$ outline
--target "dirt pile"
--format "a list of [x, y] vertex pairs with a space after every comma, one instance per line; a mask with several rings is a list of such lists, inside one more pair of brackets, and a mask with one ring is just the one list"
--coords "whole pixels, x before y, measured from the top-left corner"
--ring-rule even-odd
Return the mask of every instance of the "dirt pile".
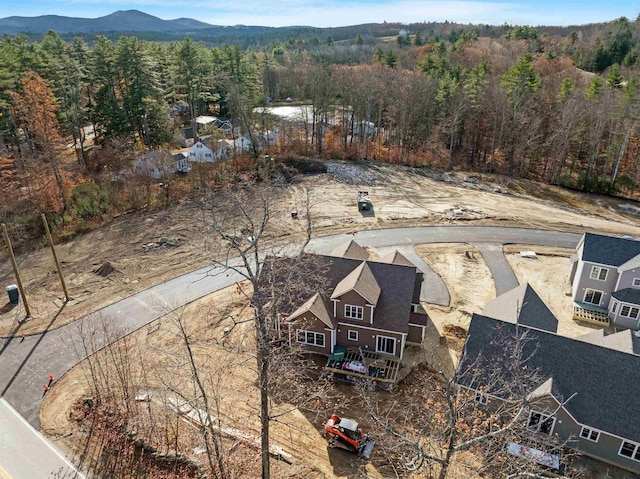
[[357, 185], [365, 185], [372, 186], [376, 184], [376, 176], [372, 171], [368, 171], [358, 165], [339, 162], [327, 162], [327, 172], [335, 181], [346, 184]]
[[105, 262], [97, 268], [92, 271], [95, 274], [104, 278], [108, 277], [109, 276], [114, 273], [119, 273], [120, 271], [115, 268], [108, 260], [107, 262]]

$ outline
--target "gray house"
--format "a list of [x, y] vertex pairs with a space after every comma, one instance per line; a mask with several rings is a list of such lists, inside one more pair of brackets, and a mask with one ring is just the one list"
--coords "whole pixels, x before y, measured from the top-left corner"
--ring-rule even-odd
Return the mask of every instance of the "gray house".
[[576, 254], [572, 258], [569, 280], [572, 284], [572, 294], [574, 305], [574, 319], [605, 325], [613, 324], [617, 328], [640, 329], [640, 242], [630, 237], [614, 237], [589, 233], [585, 233], [577, 246]]
[[[495, 381], [497, 376], [508, 379], [513, 372], [513, 364], [507, 360], [518, 338], [527, 338], [520, 344], [526, 365], [519, 369], [535, 372], [528, 387], [529, 408], [523, 420], [532, 437], [541, 444], [548, 442], [549, 435], [566, 442], [568, 446], [590, 456], [636, 473], [640, 473], [640, 418], [636, 415], [640, 408], [640, 339], [630, 330], [607, 335], [601, 330], [580, 338], [570, 338], [558, 335], [548, 309], [533, 290], [527, 284], [498, 298], [487, 305], [482, 315], [474, 314], [470, 325], [456, 379], [460, 387], [475, 392], [476, 402], [491, 408], [491, 402], [507, 399], [499, 381]], [[468, 374], [472, 370], [480, 370], [475, 374]]]

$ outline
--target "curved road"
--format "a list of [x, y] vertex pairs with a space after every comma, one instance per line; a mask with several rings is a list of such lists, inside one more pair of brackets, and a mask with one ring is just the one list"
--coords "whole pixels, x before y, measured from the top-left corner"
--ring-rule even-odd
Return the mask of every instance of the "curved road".
[[[124, 299], [65, 326], [24, 338], [4, 338], [0, 345], [0, 395], [7, 401], [37, 429], [40, 425], [39, 413], [44, 386], [50, 373], [59, 378], [89, 353], [149, 323], [176, 308], [241, 280], [238, 274], [218, 268], [207, 267], [162, 283]], [[359, 243], [376, 249], [397, 248], [426, 273], [426, 278], [422, 296], [427, 302], [449, 305], [449, 294], [443, 281], [415, 253], [413, 245], [428, 243], [470, 243], [476, 245], [482, 254], [495, 280], [498, 295], [519, 284], [502, 253], [502, 245], [512, 243], [567, 247], [575, 247], [582, 235], [572, 233], [514, 228], [474, 226], [430, 226], [420, 227], [368, 230], [356, 233], [354, 237]], [[351, 235], [339, 234], [313, 239], [307, 249], [312, 252], [327, 253], [345, 241], [351, 239]], [[83, 344], [80, 338], [90, 336], [93, 331], [97, 333], [92, 344]], [[102, 325], [108, 321], [109, 338], [102, 334]]]

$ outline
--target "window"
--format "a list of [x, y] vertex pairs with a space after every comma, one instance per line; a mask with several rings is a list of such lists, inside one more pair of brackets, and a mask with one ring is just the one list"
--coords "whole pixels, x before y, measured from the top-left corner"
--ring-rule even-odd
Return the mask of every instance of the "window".
[[359, 337], [358, 331], [352, 330], [348, 330], [348, 340], [353, 341], [358, 341], [358, 337]]
[[380, 352], [395, 355], [396, 339], [392, 337], [382, 336], [377, 336], [376, 352]]
[[325, 343], [325, 337], [324, 333], [319, 333], [311, 331], [301, 330], [297, 330], [297, 342], [301, 343], [320, 347], [324, 347]]
[[640, 278], [634, 278], [633, 283], [632, 283], [634, 287], [640, 287]]
[[590, 278], [596, 280], [605, 281], [607, 277], [608, 273], [608, 269], [595, 266], [593, 266], [591, 271]]
[[612, 313], [614, 313], [616, 312], [618, 303], [616, 301], [612, 301], [612, 304], [611, 309]]
[[488, 403], [488, 397], [487, 395], [480, 392], [476, 392], [475, 394], [474, 401], [479, 404], [483, 405], [487, 405]]
[[208, 158], [212, 157], [212, 154], [211, 153], [205, 153], [205, 157], [210, 157]]
[[640, 461], [640, 445], [627, 441], [623, 441], [621, 447], [619, 451], [619, 455], [638, 461]]
[[531, 429], [535, 431], [550, 435], [552, 432], [555, 423], [555, 419], [554, 417], [544, 413], [536, 411], [531, 411], [529, 417], [527, 421], [527, 428]]
[[603, 292], [590, 289], [586, 289], [584, 300], [585, 303], [589, 303], [597, 305], [599, 305], [601, 301], [602, 297], [602, 293]]
[[586, 427], [582, 427], [580, 434], [580, 437], [588, 440], [594, 442], [598, 442], [600, 432]]
[[640, 308], [627, 305], [625, 305], [621, 307], [619, 315], [633, 319], [637, 319], [640, 312]]
[[346, 304], [348, 305], [345, 305], [345, 318], [358, 319], [360, 320], [363, 319], [363, 307], [350, 305]]
[[201, 144], [197, 144], [196, 147], [198, 148], [202, 148], [203, 145]]

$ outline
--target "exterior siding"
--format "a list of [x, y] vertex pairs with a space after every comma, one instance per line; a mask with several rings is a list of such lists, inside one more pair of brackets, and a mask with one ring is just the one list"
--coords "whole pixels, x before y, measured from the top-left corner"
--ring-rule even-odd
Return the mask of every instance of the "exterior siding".
[[[347, 322], [356, 325], [363, 325], [373, 327], [375, 327], [375, 307], [374, 310], [374, 325], [371, 324], [371, 313], [372, 307], [368, 305], [365, 299], [361, 297], [356, 291], [350, 291], [339, 297], [336, 306], [336, 318], [341, 322]], [[362, 320], [347, 318], [344, 317], [345, 307], [346, 304], [363, 307], [363, 318]]]
[[[304, 350], [315, 353], [326, 355], [331, 355], [331, 331], [328, 330], [326, 325], [312, 313], [309, 311], [288, 325], [290, 330], [285, 333], [288, 334], [292, 344], [299, 344]], [[297, 330], [300, 329], [325, 334], [325, 343], [324, 347], [307, 344], [297, 343]]]
[[409, 325], [409, 328], [407, 337], [406, 341], [412, 343], [421, 344], [423, 339], [422, 336], [423, 332], [423, 328], [419, 326], [415, 326]]
[[[350, 323], [350, 325], [346, 326], [342, 324], [338, 325], [335, 344], [348, 347], [360, 347], [365, 351], [376, 352], [376, 343], [378, 334], [379, 335], [396, 338], [395, 357], [400, 358], [402, 347], [402, 335], [398, 333], [366, 329]], [[353, 330], [358, 331], [358, 341], [350, 341], [348, 338], [348, 330]]]
[[586, 289], [591, 289], [604, 292], [599, 306], [604, 307], [608, 307], [611, 298], [611, 294], [615, 289], [618, 277], [617, 269], [611, 266], [607, 267], [608, 272], [606, 281], [594, 280], [589, 277], [593, 266], [600, 266], [587, 262], [581, 262], [577, 272], [581, 274], [574, 286], [573, 295], [575, 302], [583, 302]]
[[633, 286], [633, 280], [636, 278], [640, 278], [640, 269], [634, 269], [632, 270], [624, 271], [620, 276], [618, 284], [616, 291], [628, 288], [640, 289], [640, 287]]
[[[623, 457], [618, 454], [622, 443], [621, 439], [601, 431], [597, 443], [580, 437], [582, 426], [575, 422], [573, 418], [562, 408], [558, 408], [558, 404], [555, 400], [548, 398], [542, 398], [531, 404], [531, 409], [538, 411], [545, 412], [549, 414], [554, 413], [556, 419], [552, 434], [562, 440], [567, 441], [567, 447], [578, 450], [587, 455], [611, 464], [634, 472], [635, 473], [640, 473], [640, 462]], [[491, 407], [491, 401], [488, 406]]]

